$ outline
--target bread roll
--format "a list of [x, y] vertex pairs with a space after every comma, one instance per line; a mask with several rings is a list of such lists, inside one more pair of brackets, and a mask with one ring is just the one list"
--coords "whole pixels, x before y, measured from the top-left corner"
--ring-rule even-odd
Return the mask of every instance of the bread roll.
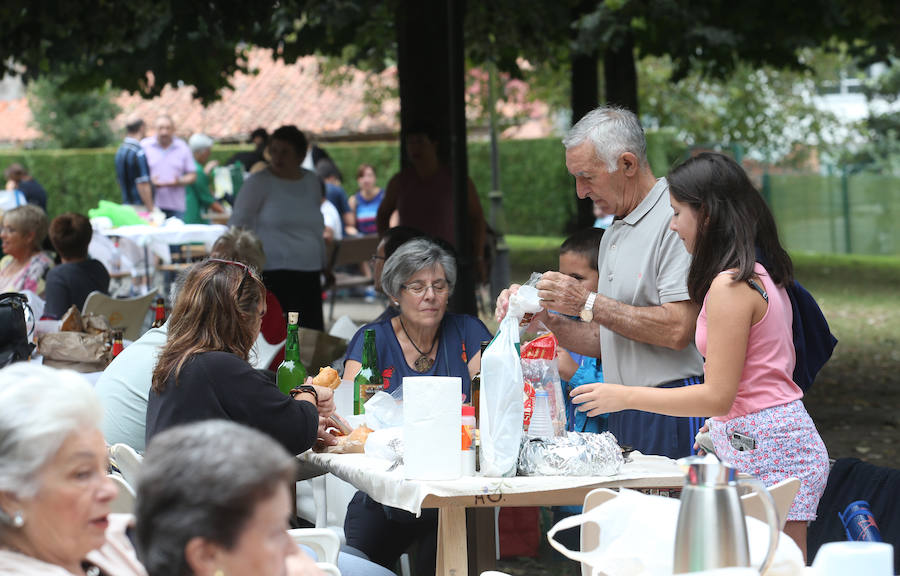
[[313, 379], [313, 385], [324, 387], [334, 390], [341, 384], [341, 381], [337, 371], [330, 367], [323, 367]]

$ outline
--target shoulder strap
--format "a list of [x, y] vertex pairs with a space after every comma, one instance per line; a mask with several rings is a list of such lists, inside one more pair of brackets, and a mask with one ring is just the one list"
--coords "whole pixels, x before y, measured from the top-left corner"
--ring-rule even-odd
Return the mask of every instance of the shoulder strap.
[[747, 282], [751, 288], [755, 289], [762, 297], [768, 304], [768, 297], [767, 293], [761, 285], [751, 278], [747, 280]]

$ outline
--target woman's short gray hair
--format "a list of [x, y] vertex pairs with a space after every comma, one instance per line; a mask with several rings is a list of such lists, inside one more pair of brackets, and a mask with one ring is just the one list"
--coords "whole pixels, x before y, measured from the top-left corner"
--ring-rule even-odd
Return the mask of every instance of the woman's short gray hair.
[[136, 545], [138, 556], [150, 576], [192, 574], [185, 557], [185, 547], [192, 538], [199, 537], [229, 549], [233, 548], [258, 504], [275, 493], [279, 485], [287, 486], [294, 478], [295, 459], [279, 444], [269, 436], [251, 428], [227, 420], [209, 420], [175, 427], [154, 437], [147, 448], [137, 485], [136, 528]]
[[440, 265], [443, 269], [451, 294], [455, 285], [456, 277], [456, 263], [453, 256], [433, 241], [427, 238], [416, 238], [403, 243], [385, 262], [382, 273], [382, 288], [387, 295], [394, 299], [398, 299], [403, 284], [419, 271]]
[[613, 106], [601, 106], [586, 114], [571, 128], [562, 141], [567, 150], [580, 145], [588, 140], [593, 144], [597, 157], [604, 162], [606, 169], [611, 173], [617, 171], [617, 162], [620, 155], [628, 151], [637, 157], [639, 165], [647, 165], [646, 142], [644, 132], [636, 115], [627, 109]]
[[21, 498], [34, 497], [41, 488], [36, 480], [44, 466], [50, 462], [68, 437], [73, 433], [98, 427], [103, 415], [102, 405], [90, 384], [74, 371], [55, 369], [31, 363], [21, 362], [0, 369], [0, 491], [14, 494]]

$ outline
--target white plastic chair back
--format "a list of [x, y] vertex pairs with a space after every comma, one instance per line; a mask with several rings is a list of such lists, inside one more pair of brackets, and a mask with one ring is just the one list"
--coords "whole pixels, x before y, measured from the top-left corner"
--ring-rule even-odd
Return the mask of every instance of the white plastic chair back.
[[130, 514], [134, 513], [136, 498], [135, 492], [129, 483], [124, 480], [119, 474], [108, 474], [108, 476], [116, 485], [118, 489], [118, 493], [116, 497], [110, 504], [110, 511], [113, 513], [126, 513]]
[[139, 453], [130, 446], [122, 443], [117, 443], [110, 447], [110, 455], [114, 463], [121, 473], [123, 479], [133, 487], [136, 487], [139, 474], [143, 458]]
[[328, 529], [314, 528], [303, 528], [299, 529], [289, 529], [288, 533], [298, 545], [303, 545], [309, 547], [316, 554], [318, 561], [332, 564], [336, 566], [340, 547], [340, 542], [338, 537], [335, 533]]
[[286, 339], [276, 344], [271, 344], [266, 341], [261, 332], [251, 348], [250, 358], [255, 369], [267, 369], [280, 350], [285, 346]]

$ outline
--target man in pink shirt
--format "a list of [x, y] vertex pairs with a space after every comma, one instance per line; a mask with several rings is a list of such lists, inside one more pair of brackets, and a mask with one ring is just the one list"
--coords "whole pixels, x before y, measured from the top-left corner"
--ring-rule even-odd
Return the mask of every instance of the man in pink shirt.
[[155, 193], [155, 204], [169, 217], [183, 218], [185, 209], [185, 187], [196, 180], [195, 164], [189, 147], [183, 140], [174, 136], [175, 129], [173, 119], [167, 115], [162, 115], [155, 122], [156, 134], [141, 141], [141, 145], [145, 153]]

